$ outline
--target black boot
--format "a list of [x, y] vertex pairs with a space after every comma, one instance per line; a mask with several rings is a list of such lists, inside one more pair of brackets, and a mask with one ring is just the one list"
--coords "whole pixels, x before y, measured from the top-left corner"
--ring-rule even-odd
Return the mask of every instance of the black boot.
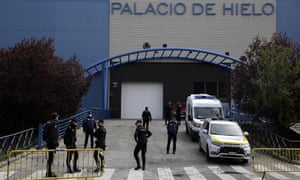
[[97, 166], [95, 170], [93, 171], [96, 173], [98, 173], [100, 170], [100, 163], [98, 162], [96, 162], [96, 166]]
[[145, 163], [144, 160], [142, 164], [143, 164], [142, 167], [143, 172], [145, 169]]
[[81, 172], [81, 168], [80, 170], [77, 166], [77, 162], [75, 162], [73, 167], [73, 171], [76, 172]]
[[73, 173], [73, 172], [70, 166], [68, 166], [67, 169], [67, 173]]
[[142, 169], [140, 168], [142, 167], [138, 165], [136, 168], [133, 169], [137, 170]]
[[52, 173], [51, 166], [48, 162], [47, 164], [47, 168], [46, 177], [56, 177], [55, 173], [53, 171]]

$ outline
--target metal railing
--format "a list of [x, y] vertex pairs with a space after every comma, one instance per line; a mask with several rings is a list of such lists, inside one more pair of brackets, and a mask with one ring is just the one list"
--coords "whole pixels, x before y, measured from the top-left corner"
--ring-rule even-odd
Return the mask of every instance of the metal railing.
[[[38, 150], [15, 150], [10, 152], [8, 156], [8, 162], [7, 173], [6, 178], [10, 180], [29, 179], [33, 180], [54, 179], [52, 178], [46, 177], [48, 153], [51, 152], [55, 152], [54, 156], [54, 160], [52, 166], [52, 170], [56, 175], [55, 179], [67, 179], [82, 178], [86, 179], [96, 177], [100, 177], [103, 173], [96, 171], [97, 165], [94, 159], [94, 152], [105, 154], [103, 150], [99, 148], [85, 148], [69, 149], [59, 148], [55, 150], [42, 149]], [[68, 152], [73, 152], [78, 151], [77, 169], [78, 168], [82, 171], [73, 173], [68, 173], [67, 168], [66, 161]], [[71, 167], [73, 167], [74, 156], [70, 162]]]
[[243, 130], [249, 132], [249, 135], [248, 139], [252, 145], [252, 146], [259, 147], [278, 148], [296, 148], [300, 147], [300, 140], [292, 140], [281, 136], [277, 134], [272, 132], [268, 126], [268, 125], [263, 124], [249, 123], [242, 122], [244, 123], [239, 123]]
[[300, 172], [300, 148], [255, 148], [253, 149], [252, 150], [252, 167], [255, 172], [263, 173], [262, 179], [269, 179], [268, 173], [271, 172]]
[[12, 150], [19, 149], [19, 148], [24, 149], [32, 146], [33, 144], [33, 140], [32, 142], [34, 132], [34, 128], [30, 128], [30, 129], [25, 130], [12, 134], [6, 136], [0, 137], [0, 159], [6, 159], [8, 152]]

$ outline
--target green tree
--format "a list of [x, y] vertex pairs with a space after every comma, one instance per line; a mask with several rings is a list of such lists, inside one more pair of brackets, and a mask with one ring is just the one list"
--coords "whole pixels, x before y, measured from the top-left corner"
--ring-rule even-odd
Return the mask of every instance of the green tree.
[[66, 60], [54, 55], [55, 49], [53, 46], [53, 39], [38, 39], [32, 38], [29, 40], [23, 40], [12, 47], [4, 48], [0, 48], [0, 107], [1, 111], [0, 115], [0, 119], [6, 126], [1, 128], [1, 133], [9, 133], [32, 127], [37, 127], [37, 123], [44, 122], [49, 119], [49, 114], [55, 111], [60, 113], [62, 118], [70, 115], [76, 113], [81, 104], [81, 98], [89, 89], [91, 81], [91, 77], [84, 77], [84, 70], [75, 55]]
[[300, 102], [299, 86], [300, 82], [300, 49], [298, 44], [287, 38], [285, 34], [274, 34], [270, 42], [263, 38], [256, 37], [250, 45], [249, 49], [246, 53], [247, 58], [246, 63], [237, 66], [233, 73], [233, 78], [234, 90], [233, 92], [234, 98], [240, 102], [240, 108], [247, 112], [254, 114], [267, 117], [279, 122], [282, 125], [287, 126], [291, 123], [295, 122], [299, 119], [300, 115], [298, 111]]

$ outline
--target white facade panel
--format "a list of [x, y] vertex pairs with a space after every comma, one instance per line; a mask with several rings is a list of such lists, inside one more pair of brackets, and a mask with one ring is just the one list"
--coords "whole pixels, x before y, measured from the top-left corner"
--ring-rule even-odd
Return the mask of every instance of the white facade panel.
[[259, 35], [269, 39], [276, 30], [276, 0], [209, 0], [187, 0], [183, 1], [167, 0], [163, 1], [153, 0], [111, 0], [110, 5], [110, 56], [133, 50], [142, 49], [143, 42], [149, 42], [152, 47], [160, 47], [165, 43], [170, 47], [185, 47], [205, 49], [222, 53], [230, 52], [230, 55], [238, 58], [243, 55], [254, 37]]
[[145, 109], [146, 105], [149, 109], [151, 113], [153, 119], [162, 119], [163, 109], [163, 85], [160, 83], [142, 83], [126, 82], [121, 84], [121, 119], [141, 119], [142, 111]]

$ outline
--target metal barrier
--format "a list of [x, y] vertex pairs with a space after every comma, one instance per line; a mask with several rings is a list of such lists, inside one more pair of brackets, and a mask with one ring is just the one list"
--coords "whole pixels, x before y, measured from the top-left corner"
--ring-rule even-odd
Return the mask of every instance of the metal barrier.
[[243, 123], [239, 122], [239, 124], [244, 131], [248, 131], [249, 132], [248, 141], [249, 139], [251, 145], [257, 147], [279, 148], [296, 148], [300, 147], [300, 140], [292, 140], [281, 136], [275, 133], [273, 129], [268, 125], [270, 124], [250, 123]]
[[32, 146], [32, 141], [34, 130], [34, 128], [31, 128], [26, 130], [12, 134], [6, 136], [0, 137], [0, 159], [6, 159], [7, 154], [12, 150], [20, 148], [24, 149], [29, 147]]
[[255, 148], [253, 149], [252, 150], [252, 167], [255, 172], [263, 173], [262, 179], [267, 178], [265, 179], [269, 179], [268, 173], [271, 172], [300, 172], [300, 148]]
[[[95, 151], [99, 151], [99, 153], [104, 153], [103, 149], [92, 148], [88, 148], [68, 149], [58, 148], [60, 149], [52, 150], [43, 149], [41, 150], [14, 150], [9, 153], [7, 171], [7, 179], [10, 180], [28, 180], [26, 179], [34, 180], [38, 179], [42, 180], [51, 179], [59, 179], [84, 178], [87, 180], [88, 178], [99, 177], [103, 174], [99, 173], [93, 171], [96, 169], [96, 164], [93, 155]], [[71, 151], [77, 151], [79, 155], [77, 163], [79, 168], [81, 169], [81, 172], [71, 173], [67, 173], [67, 167], [66, 163], [67, 153]], [[52, 167], [52, 171], [56, 174], [57, 177], [49, 178], [51, 177], [46, 177], [46, 170], [47, 166], [48, 152], [55, 152], [54, 159]], [[73, 167], [73, 162], [73, 158], [71, 162], [71, 167]]]

